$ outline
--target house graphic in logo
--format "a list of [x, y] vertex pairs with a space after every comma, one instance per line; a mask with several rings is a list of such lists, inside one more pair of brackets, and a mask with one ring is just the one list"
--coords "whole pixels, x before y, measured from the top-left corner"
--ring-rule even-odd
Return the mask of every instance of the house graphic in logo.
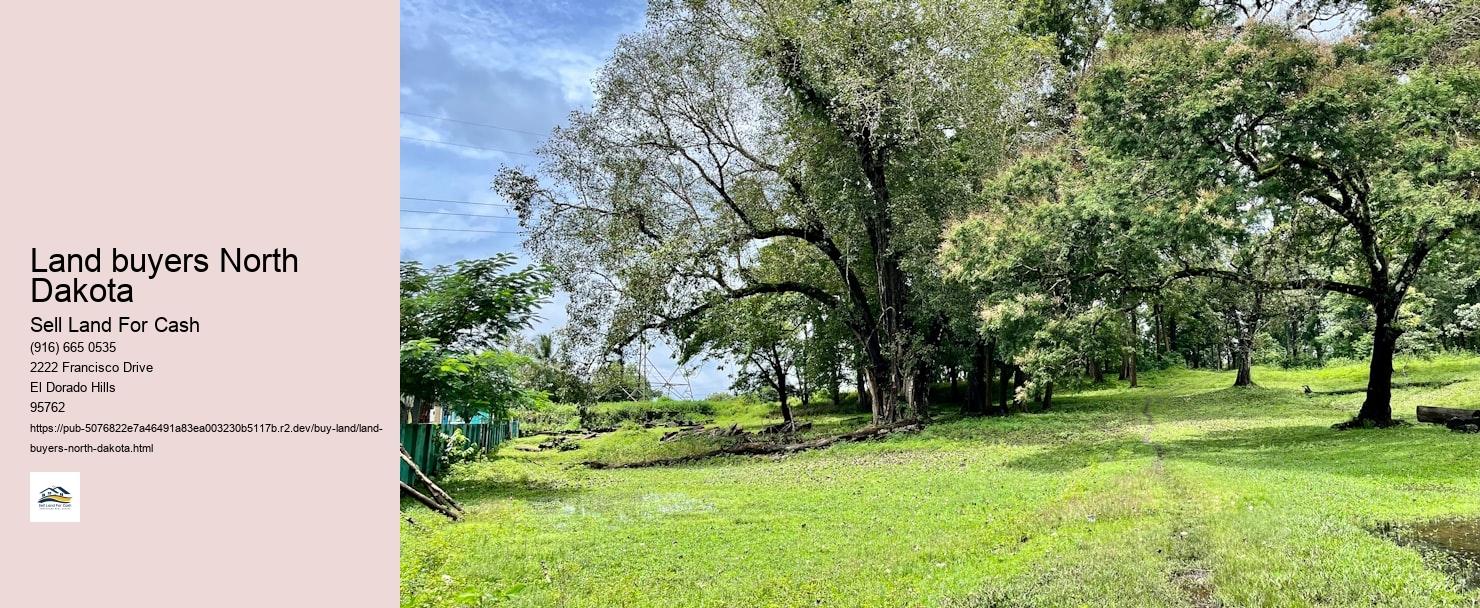
[[42, 508], [67, 508], [71, 506], [71, 494], [64, 488], [60, 486], [52, 486], [41, 491], [38, 503]]
[[79, 522], [82, 508], [80, 472], [30, 472], [29, 498], [30, 522]]

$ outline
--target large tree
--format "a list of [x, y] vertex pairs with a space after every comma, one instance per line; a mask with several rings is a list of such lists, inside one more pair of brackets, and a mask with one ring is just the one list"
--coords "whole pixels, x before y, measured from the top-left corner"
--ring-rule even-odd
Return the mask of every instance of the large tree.
[[[994, 0], [861, 0], [660, 0], [650, 3], [646, 29], [622, 39], [594, 84], [597, 102], [591, 110], [576, 113], [541, 149], [541, 178], [505, 167], [494, 188], [514, 203], [531, 235], [525, 246], [557, 269], [587, 338], [612, 349], [650, 330], [673, 332], [722, 309], [721, 302], [765, 294], [794, 293], [810, 299], [848, 327], [863, 354], [862, 367], [876, 422], [923, 414], [935, 344], [945, 320], [917, 296], [922, 285], [935, 280], [929, 269], [943, 221], [971, 202], [974, 179], [1013, 145], [1021, 105], [1039, 90], [1034, 84], [1051, 58], [1009, 24], [1008, 11]], [[762, 244], [785, 240], [800, 244], [829, 274], [758, 277], [751, 272]]]
[[1161, 167], [1164, 174], [1212, 191], [1248, 191], [1270, 225], [1288, 230], [1289, 256], [1299, 256], [1298, 276], [1267, 282], [1236, 276], [1226, 268], [1183, 268], [1180, 275], [1222, 276], [1273, 289], [1314, 289], [1348, 295], [1366, 303], [1375, 315], [1367, 396], [1355, 420], [1362, 424], [1391, 425], [1391, 383], [1394, 351], [1400, 334], [1399, 311], [1431, 255], [1480, 222], [1480, 83], [1474, 22], [1475, 2], [1467, 0], [1430, 11], [1394, 10], [1368, 20], [1355, 38], [1334, 46], [1311, 40], [1286, 27], [1256, 24], [1244, 29], [1150, 35], [1119, 51], [1111, 61], [1093, 71], [1079, 98], [1088, 140], [1112, 154]]

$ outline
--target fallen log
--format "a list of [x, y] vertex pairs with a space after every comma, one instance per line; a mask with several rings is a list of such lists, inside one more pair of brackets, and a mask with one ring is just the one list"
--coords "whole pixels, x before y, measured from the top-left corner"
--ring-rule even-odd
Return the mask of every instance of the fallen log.
[[638, 468], [678, 464], [700, 460], [723, 455], [762, 455], [785, 454], [807, 450], [824, 448], [840, 442], [861, 441], [878, 437], [882, 437], [895, 432], [911, 432], [920, 430], [922, 426], [919, 422], [911, 420], [880, 426], [868, 426], [849, 433], [815, 439], [797, 443], [785, 444], [752, 441], [736, 443], [703, 453], [679, 457], [674, 457], [629, 463], [610, 464], [596, 461], [588, 461], [584, 463], [587, 467], [596, 469]]
[[1480, 419], [1480, 410], [1424, 406], [1417, 406], [1417, 417], [1420, 422], [1442, 423], [1455, 419]]
[[597, 428], [584, 428], [573, 430], [552, 431], [541, 433], [537, 433], [537, 435], [548, 435], [553, 437], [560, 436], [583, 436], [591, 434], [603, 434], [613, 432], [617, 430], [615, 427], [601, 427]]
[[1461, 430], [1470, 425], [1480, 425], [1480, 410], [1422, 406], [1417, 406], [1417, 421], [1427, 423], [1443, 424], [1453, 429]]
[[707, 429], [702, 425], [686, 426], [664, 433], [660, 439], [660, 442], [668, 442], [685, 437], [701, 435], [705, 435], [718, 436], [728, 430], [720, 428]]
[[431, 509], [446, 516], [455, 521], [461, 519], [457, 513], [415, 490], [404, 482], [400, 482], [400, 489], [402, 494], [411, 496], [419, 502]]
[[404, 447], [400, 445], [400, 452], [402, 460], [409, 465], [410, 469], [438, 502], [456, 510], [460, 512], [466, 512], [460, 504], [447, 493], [434, 483], [418, 466]]
[[[1389, 386], [1394, 390], [1399, 390], [1419, 388], [1439, 388], [1466, 381], [1461, 379], [1452, 380], [1409, 382], [1405, 383], [1393, 383]], [[1364, 387], [1327, 391], [1312, 391], [1308, 385], [1303, 387], [1306, 394], [1335, 396], [1364, 393], [1368, 390]], [[1448, 408], [1436, 408], [1440, 409], [1450, 409]]]
[[554, 437], [550, 440], [537, 445], [541, 450], [552, 449], [558, 449], [569, 440], [570, 436], [564, 435]]

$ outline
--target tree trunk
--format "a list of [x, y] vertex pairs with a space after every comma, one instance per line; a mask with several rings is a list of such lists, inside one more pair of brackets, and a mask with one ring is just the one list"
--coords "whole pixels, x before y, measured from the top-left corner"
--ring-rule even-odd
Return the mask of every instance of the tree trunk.
[[1137, 353], [1133, 351], [1129, 354], [1129, 365], [1128, 370], [1129, 388], [1138, 388], [1138, 377], [1137, 373], [1138, 363]]
[[1130, 312], [1130, 347], [1128, 359], [1128, 368], [1127, 372], [1130, 388], [1135, 388], [1138, 386], [1137, 377], [1137, 371], [1138, 363], [1137, 356], [1139, 344], [1139, 327], [1138, 316], [1133, 308]]
[[1004, 361], [1000, 371], [999, 386], [999, 398], [1000, 408], [1004, 414], [1010, 412], [1010, 404], [1009, 397], [1013, 374], [1013, 365]]
[[1241, 340], [1239, 357], [1237, 357], [1238, 361], [1238, 369], [1236, 379], [1234, 386], [1244, 387], [1254, 385], [1251, 378], [1251, 353], [1249, 348], [1243, 344]]
[[959, 402], [960, 400], [960, 395], [958, 385], [958, 370], [953, 367], [949, 369], [950, 383], [950, 396], [952, 401]]
[[1290, 368], [1294, 367], [1298, 364], [1299, 354], [1297, 339], [1299, 329], [1302, 319], [1298, 318], [1293, 314], [1289, 320], [1287, 342], [1287, 348], [1286, 367]]
[[1398, 305], [1380, 302], [1375, 304], [1376, 320], [1373, 341], [1373, 350], [1369, 370], [1369, 381], [1365, 399], [1357, 416], [1357, 420], [1383, 426], [1389, 426], [1393, 424], [1391, 403], [1392, 391], [1393, 360], [1395, 351], [1396, 341], [1402, 332], [1394, 326]]
[[894, 390], [897, 385], [891, 377], [894, 370], [869, 368], [865, 373], [867, 389], [870, 396], [870, 402], [873, 418], [876, 424], [894, 422], [897, 414], [898, 393]]
[[841, 399], [841, 374], [835, 361], [829, 374], [830, 386], [830, 391], [833, 407], [838, 409]]
[[984, 415], [991, 409], [990, 382], [994, 372], [993, 365], [997, 355], [997, 344], [994, 340], [987, 343], [987, 349], [983, 361], [983, 367], [981, 375], [979, 379], [980, 385], [979, 389], [980, 393], [979, 408]]
[[1021, 367], [1014, 364], [1013, 381], [1014, 407], [1020, 412], [1025, 411], [1026, 407], [1026, 403], [1021, 390], [1025, 384], [1026, 380], [1026, 375]]
[[1255, 335], [1258, 330], [1258, 318], [1259, 298], [1256, 293], [1255, 302], [1255, 312], [1246, 315], [1236, 310], [1232, 311], [1235, 323], [1236, 341], [1236, 352], [1232, 355], [1237, 368], [1237, 374], [1234, 386], [1254, 386], [1251, 375], [1252, 354]]
[[987, 409], [986, 405], [988, 397], [985, 385], [985, 379], [990, 372], [988, 367], [987, 358], [983, 344], [984, 340], [978, 339], [974, 341], [970, 362], [970, 367], [967, 374], [966, 398], [962, 406], [963, 413], [977, 415], [985, 414]]
[[1162, 304], [1158, 303], [1153, 306], [1155, 326], [1155, 346], [1154, 350], [1158, 361], [1162, 361], [1164, 352], [1163, 347], [1165, 340], [1165, 330], [1163, 322], [1163, 309]]
[[1045, 384], [1044, 393], [1042, 400], [1042, 411], [1049, 411], [1051, 408], [1053, 393], [1053, 382], [1050, 381]]
[[1088, 362], [1088, 375], [1090, 376], [1092, 384], [1102, 384], [1104, 381], [1104, 377], [1103, 370], [1099, 362], [1095, 358], [1090, 358]]
[[914, 418], [922, 422], [930, 420], [930, 392], [933, 385], [933, 374], [927, 369], [922, 369], [913, 374], [908, 391], [910, 396], [908, 400]]
[[859, 411], [872, 411], [872, 404], [870, 395], [868, 391], [864, 368], [860, 365], [855, 371], [855, 385]]
[[1177, 330], [1176, 315], [1172, 313], [1166, 320], [1166, 348], [1168, 352], [1172, 351], [1176, 343]]
[[791, 409], [788, 402], [788, 389], [785, 370], [780, 364], [774, 366], [775, 381], [773, 386], [777, 389], [783, 423], [788, 423], [793, 422], [793, 417]]
[[[922, 336], [924, 348], [911, 352], [899, 351], [899, 355], [893, 362], [896, 367], [896, 377], [902, 380], [909, 417], [922, 421], [928, 421], [931, 415], [930, 408], [931, 392], [937, 377], [936, 356], [936, 348], [946, 328], [946, 317], [938, 315], [932, 318], [927, 324]], [[905, 327], [910, 327], [908, 319], [904, 319]], [[911, 362], [907, 367], [900, 364], [906, 361]]]

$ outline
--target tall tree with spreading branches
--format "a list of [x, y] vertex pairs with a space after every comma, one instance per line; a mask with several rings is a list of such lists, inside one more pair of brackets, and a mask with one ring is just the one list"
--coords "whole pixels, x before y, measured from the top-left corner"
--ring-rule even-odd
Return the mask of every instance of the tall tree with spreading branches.
[[[972, 202], [976, 176], [1005, 157], [1014, 144], [1024, 107], [1053, 56], [1009, 24], [1008, 9], [994, 0], [901, 2], [888, 0], [658, 0], [650, 4], [645, 30], [622, 39], [594, 84], [597, 102], [590, 111], [577, 112], [541, 149], [540, 177], [505, 167], [493, 186], [514, 204], [531, 235], [525, 247], [556, 268], [586, 339], [614, 349], [650, 330], [680, 335], [731, 300], [784, 292], [807, 297], [846, 325], [863, 354], [864, 379], [877, 423], [924, 414], [934, 344], [946, 320], [922, 302], [917, 290], [935, 279], [930, 270], [943, 220]], [[757, 277], [753, 270], [762, 245], [782, 241], [796, 242], [829, 273]]]

